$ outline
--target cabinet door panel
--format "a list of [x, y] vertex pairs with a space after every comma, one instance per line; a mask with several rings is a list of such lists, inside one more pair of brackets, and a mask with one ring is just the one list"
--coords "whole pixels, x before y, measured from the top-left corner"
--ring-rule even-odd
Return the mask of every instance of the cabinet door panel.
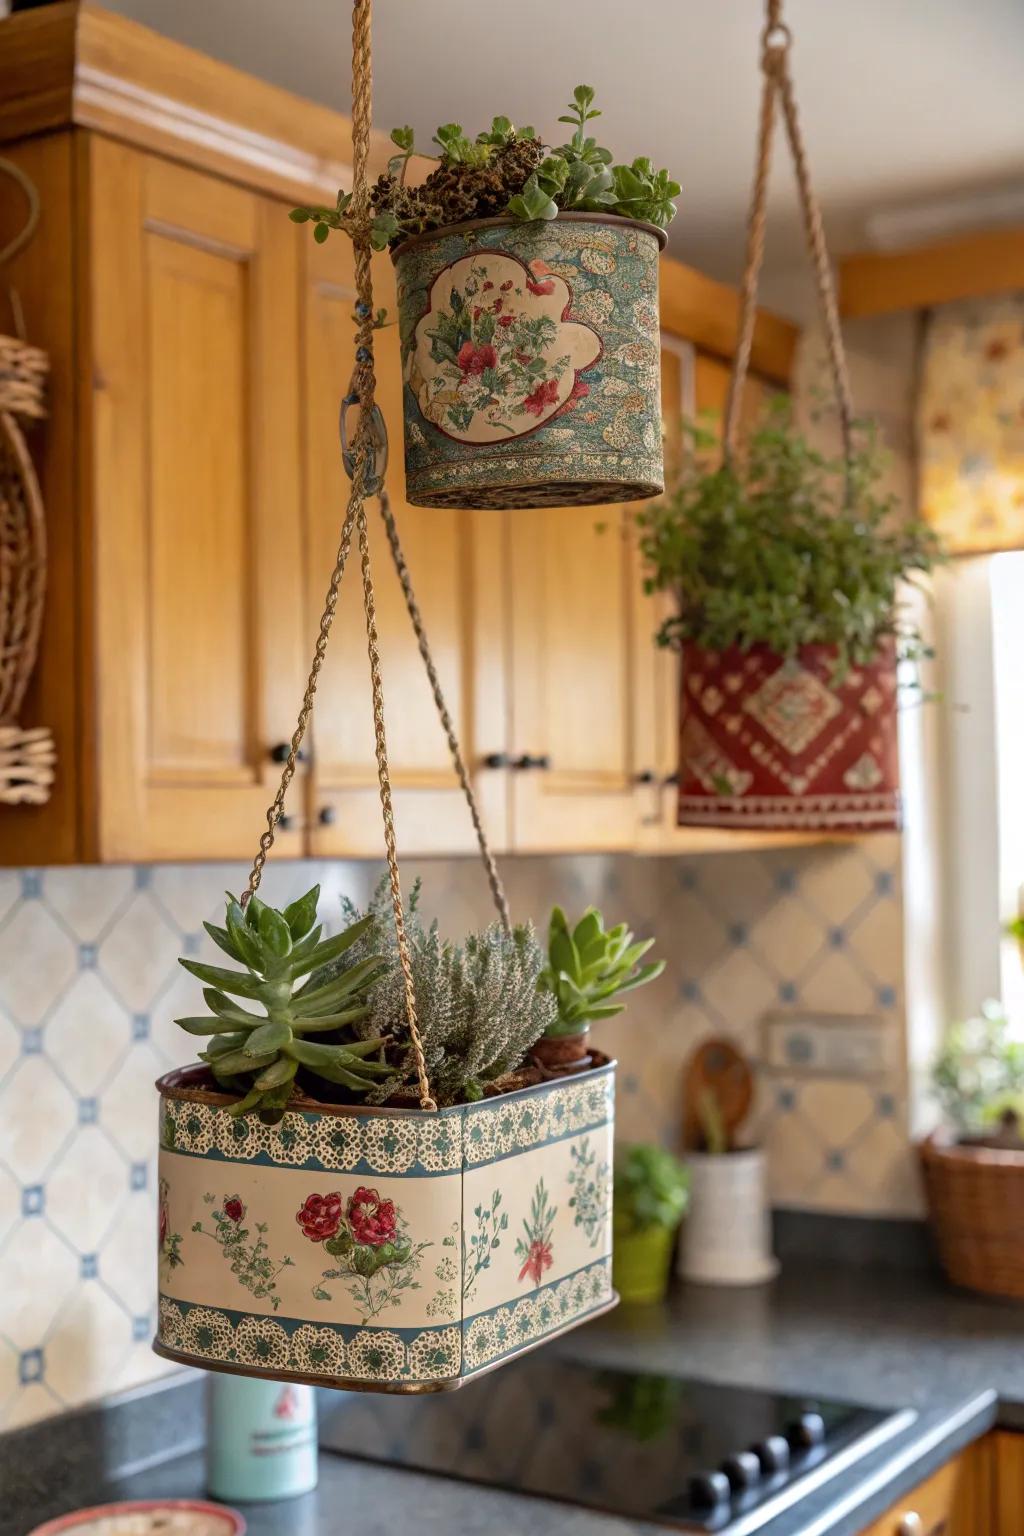
[[509, 513], [511, 624], [513, 655], [513, 753], [546, 761], [548, 765], [514, 772], [514, 843], [520, 851], [630, 848], [633, 841], [634, 735], [632, 717], [632, 656], [635, 592], [631, 533], [627, 515], [621, 507], [516, 510]]
[[[89, 492], [95, 525], [97, 734], [100, 858], [245, 857], [256, 843], [278, 771], [269, 758], [270, 745], [290, 737], [303, 683], [299, 501], [297, 232], [277, 203], [100, 138], [89, 143], [92, 412], [95, 440]], [[282, 853], [302, 851], [300, 836], [283, 829], [277, 846]]]
[[[377, 398], [387, 425], [390, 443], [389, 492], [405, 555], [448, 707], [474, 779], [489, 833], [498, 848], [507, 842], [506, 774], [482, 768], [482, 756], [504, 750], [506, 731], [501, 571], [501, 520], [491, 513], [415, 508], [405, 503], [402, 455], [402, 394], [397, 326], [389, 325], [375, 334]], [[400, 850], [419, 853], [471, 851], [476, 845], [467, 807], [459, 786], [375, 501], [368, 508], [390, 769]], [[353, 547], [313, 714], [312, 848], [319, 854], [380, 855], [382, 835], [359, 556]], [[352, 369], [354, 285], [350, 244], [334, 237], [320, 248], [309, 241], [306, 255], [305, 386], [310, 631], [315, 632], [350, 492], [338, 447], [338, 407]], [[374, 264], [375, 303], [395, 312], [394, 275], [385, 255]]]

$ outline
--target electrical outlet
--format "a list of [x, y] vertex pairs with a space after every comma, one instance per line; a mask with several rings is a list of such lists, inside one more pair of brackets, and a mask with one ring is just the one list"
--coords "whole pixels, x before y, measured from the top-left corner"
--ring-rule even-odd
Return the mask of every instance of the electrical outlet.
[[895, 1032], [877, 1015], [801, 1013], [771, 1013], [764, 1017], [764, 1065], [771, 1071], [818, 1076], [870, 1079], [889, 1074], [897, 1065]]

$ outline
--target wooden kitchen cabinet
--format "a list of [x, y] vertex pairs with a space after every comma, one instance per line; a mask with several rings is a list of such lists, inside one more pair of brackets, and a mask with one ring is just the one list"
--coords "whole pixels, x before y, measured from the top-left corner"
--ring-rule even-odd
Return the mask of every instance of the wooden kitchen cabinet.
[[[352, 369], [352, 251], [340, 236], [319, 247], [286, 214], [294, 202], [323, 202], [349, 181], [347, 120], [88, 4], [69, 0], [0, 21], [1, 151], [29, 169], [43, 196], [40, 234], [11, 267], [24, 303], [29, 339], [47, 348], [52, 362], [51, 418], [34, 436], [50, 534], [50, 590], [42, 652], [22, 723], [52, 725], [58, 746], [58, 779], [49, 805], [0, 811], [0, 864], [250, 857], [279, 776], [276, 754], [293, 732], [348, 493], [337, 437], [337, 408]], [[677, 834], [662, 780], [674, 769], [676, 702], [671, 658], [654, 650], [651, 605], [643, 595], [630, 507], [494, 512], [413, 509], [404, 503], [398, 338], [392, 326], [378, 333], [379, 395], [391, 438], [390, 492], [438, 670], [496, 848], [535, 852], [593, 849], [667, 851], [739, 846], [736, 834]], [[351, 559], [305, 754], [275, 849], [280, 855], [379, 855], [381, 835], [358, 558]], [[474, 839], [375, 507], [371, 509], [372, 553], [398, 840], [406, 852], [469, 852]], [[668, 440], [690, 393], [699, 407], [726, 376], [738, 318], [735, 292], [667, 259], [662, 278]], [[764, 314], [755, 329], [753, 371], [776, 383], [788, 377], [796, 331]], [[394, 309], [392, 268], [386, 255], [376, 263], [377, 302]], [[390, 151], [379, 134], [370, 155], [375, 173]], [[18, 214], [4, 205], [0, 236]]]
[[1011, 1526], [1000, 1524], [997, 1515], [997, 1487], [995, 1471], [995, 1442], [1003, 1437], [990, 1435], [968, 1447], [900, 1499], [887, 1514], [863, 1531], [861, 1536], [1010, 1536], [1024, 1529], [1019, 1522]]

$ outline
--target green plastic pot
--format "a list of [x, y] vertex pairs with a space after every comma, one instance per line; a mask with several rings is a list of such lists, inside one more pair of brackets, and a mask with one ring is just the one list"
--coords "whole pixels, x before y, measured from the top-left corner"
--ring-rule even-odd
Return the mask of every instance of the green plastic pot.
[[675, 1230], [657, 1224], [649, 1227], [625, 1233], [615, 1232], [613, 1251], [613, 1285], [623, 1302], [655, 1303], [663, 1300], [667, 1292]]

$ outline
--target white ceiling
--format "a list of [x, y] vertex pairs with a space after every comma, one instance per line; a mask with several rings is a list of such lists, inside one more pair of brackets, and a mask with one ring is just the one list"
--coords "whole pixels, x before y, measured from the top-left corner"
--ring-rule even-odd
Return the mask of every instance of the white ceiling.
[[[410, 121], [426, 146], [437, 123], [454, 119], [475, 131], [497, 111], [530, 123], [554, 143], [565, 129], [555, 121], [576, 82], [594, 84], [605, 115], [595, 126], [618, 157], [646, 153], [670, 167], [684, 186], [671, 243], [677, 255], [731, 281], [738, 273], [759, 91], [757, 62], [762, 6], [755, 0], [407, 0], [375, 0], [375, 120], [383, 129]], [[833, 247], [840, 251], [865, 246], [870, 215], [924, 200], [1024, 185], [1024, 0], [787, 0], [786, 18], [795, 33], [794, 68], [813, 170]], [[297, 92], [346, 110], [349, 102], [349, 3], [341, 0], [104, 0], [112, 8]], [[778, 160], [773, 178], [768, 264], [779, 278], [802, 257], [791, 171]]]

